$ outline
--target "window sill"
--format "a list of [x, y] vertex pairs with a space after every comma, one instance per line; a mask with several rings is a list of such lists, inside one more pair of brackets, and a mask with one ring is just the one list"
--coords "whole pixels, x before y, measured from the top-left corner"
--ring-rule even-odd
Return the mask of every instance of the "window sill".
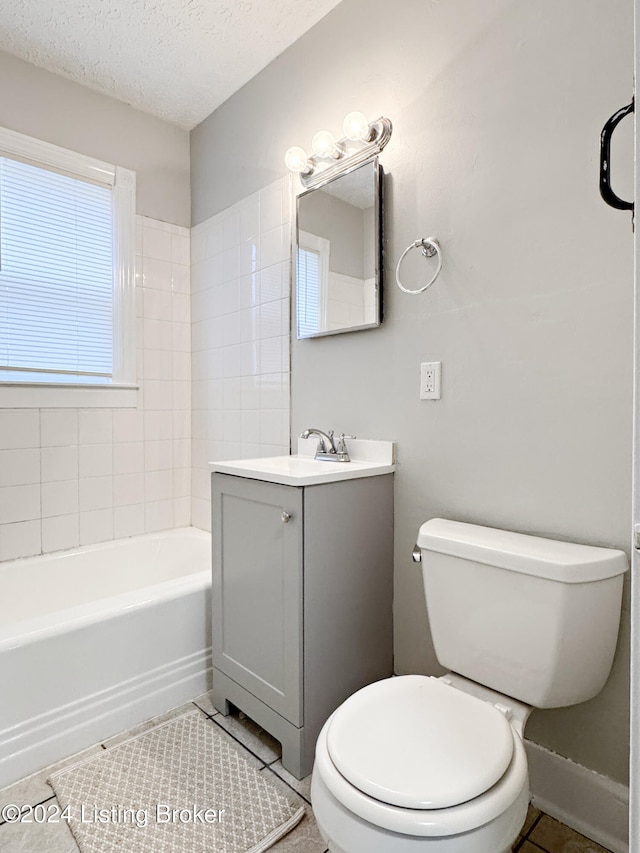
[[138, 386], [125, 384], [113, 385], [82, 385], [0, 382], [0, 409], [7, 408], [133, 408], [137, 406]]

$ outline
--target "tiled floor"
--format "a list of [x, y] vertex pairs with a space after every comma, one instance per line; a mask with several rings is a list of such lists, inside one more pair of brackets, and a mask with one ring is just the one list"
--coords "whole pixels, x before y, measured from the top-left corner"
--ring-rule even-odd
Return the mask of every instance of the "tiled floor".
[[[225, 730], [246, 752], [247, 758], [284, 790], [290, 799], [306, 806], [306, 816], [298, 826], [270, 849], [276, 853], [328, 853], [313, 817], [310, 802], [310, 776], [299, 782], [283, 768], [280, 759], [280, 746], [273, 738], [250, 720], [239, 716], [224, 717], [216, 712], [207, 694], [190, 703], [125, 733], [111, 738], [81, 753], [82, 758], [109, 748], [159, 722], [172, 718], [195, 706], [215, 724]], [[522, 836], [513, 849], [519, 853], [609, 853], [605, 849], [534, 808], [530, 808]], [[0, 850], [4, 853], [79, 853], [72, 835], [65, 822], [54, 824], [0, 823]], [[50, 767], [0, 791], [0, 808], [9, 803], [22, 805], [55, 804], [55, 798], [46, 780], [54, 768]], [[79, 756], [74, 757], [55, 765], [56, 769], [77, 760]]]

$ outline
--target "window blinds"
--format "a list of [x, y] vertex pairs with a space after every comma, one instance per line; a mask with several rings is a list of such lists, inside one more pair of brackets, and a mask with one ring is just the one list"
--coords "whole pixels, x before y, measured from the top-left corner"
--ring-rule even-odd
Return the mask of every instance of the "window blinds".
[[298, 337], [305, 337], [317, 333], [320, 329], [320, 289], [319, 284], [320, 270], [319, 265], [320, 253], [303, 247], [298, 247], [297, 258], [297, 286], [296, 290], [297, 306], [297, 321]]
[[113, 222], [111, 189], [5, 157], [0, 157], [0, 380], [103, 383], [111, 380], [113, 356]]

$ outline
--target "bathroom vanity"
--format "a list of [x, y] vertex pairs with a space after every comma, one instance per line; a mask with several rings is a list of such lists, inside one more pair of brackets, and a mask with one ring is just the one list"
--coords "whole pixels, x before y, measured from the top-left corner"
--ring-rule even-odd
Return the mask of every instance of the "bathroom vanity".
[[[213, 694], [215, 707], [226, 716], [233, 703], [282, 743], [284, 767], [299, 779], [311, 773], [316, 739], [325, 720], [345, 698], [364, 685], [392, 674], [393, 446], [391, 442], [352, 442], [353, 463], [318, 462], [308, 455], [212, 463], [213, 620]], [[358, 460], [356, 445], [363, 445], [360, 452], [375, 459]]]

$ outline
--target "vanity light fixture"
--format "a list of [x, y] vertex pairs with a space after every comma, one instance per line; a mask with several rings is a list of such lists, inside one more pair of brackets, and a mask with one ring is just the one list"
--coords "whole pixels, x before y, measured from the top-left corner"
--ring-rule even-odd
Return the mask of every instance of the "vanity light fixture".
[[285, 164], [290, 171], [302, 174], [311, 174], [313, 170], [313, 164], [308, 159], [305, 150], [297, 145], [288, 149], [285, 155]]
[[355, 111], [348, 114], [343, 121], [343, 133], [349, 140], [369, 142], [372, 140], [373, 133], [364, 113]]
[[289, 148], [285, 155], [285, 164], [291, 171], [299, 174], [301, 183], [306, 187], [312, 187], [329, 180], [337, 175], [355, 168], [378, 154], [385, 146], [391, 137], [392, 125], [389, 119], [381, 117], [370, 124], [363, 113], [355, 111], [346, 116], [343, 123], [344, 138], [337, 141], [331, 132], [325, 130], [317, 131], [312, 140], [313, 155], [309, 157], [303, 148], [296, 146]]

